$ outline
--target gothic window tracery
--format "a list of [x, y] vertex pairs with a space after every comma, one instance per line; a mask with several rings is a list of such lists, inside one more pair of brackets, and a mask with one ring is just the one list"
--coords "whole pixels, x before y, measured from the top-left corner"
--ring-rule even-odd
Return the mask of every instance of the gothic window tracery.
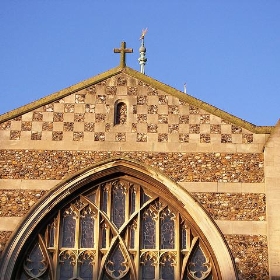
[[17, 278], [21, 280], [30, 279], [48, 279], [52, 280], [57, 279], [65, 280], [116, 279], [132, 280], [141, 279], [145, 280], [156, 279], [168, 280], [185, 279], [197, 280], [208, 279], [216, 279], [215, 266], [205, 245], [187, 219], [182, 214], [179, 208], [169, 200], [151, 191], [148, 185], [136, 182], [129, 178], [120, 177], [94, 186], [81, 194], [57, 212], [53, 220], [49, 221], [43, 230], [38, 234], [37, 238], [24, 256]]

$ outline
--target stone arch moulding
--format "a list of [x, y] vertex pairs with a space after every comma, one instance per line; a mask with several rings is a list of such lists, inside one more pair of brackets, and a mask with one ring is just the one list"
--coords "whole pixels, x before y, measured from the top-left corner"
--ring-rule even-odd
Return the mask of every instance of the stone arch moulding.
[[[112, 177], [122, 175], [132, 177], [147, 183], [156, 188], [158, 188], [159, 192], [167, 197], [181, 209], [180, 212], [185, 212], [189, 219], [192, 225], [196, 227], [200, 237], [204, 240], [214, 262], [217, 273], [217, 279], [223, 279], [232, 280], [237, 279], [235, 265], [226, 243], [221, 233], [215, 223], [207, 214], [204, 210], [192, 197], [188, 192], [156, 170], [138, 163], [125, 159], [112, 159], [97, 164], [78, 173], [54, 187], [41, 201], [34, 206], [14, 233], [10, 239], [2, 255], [2, 259], [0, 265], [0, 280], [4, 280], [13, 279], [16, 269], [16, 264], [23, 251], [27, 249], [27, 242], [39, 232], [42, 227], [42, 221], [49, 219], [48, 215], [78, 195], [81, 191], [85, 191], [85, 186], [89, 183], [99, 184]], [[205, 279], [198, 277], [193, 279]]]

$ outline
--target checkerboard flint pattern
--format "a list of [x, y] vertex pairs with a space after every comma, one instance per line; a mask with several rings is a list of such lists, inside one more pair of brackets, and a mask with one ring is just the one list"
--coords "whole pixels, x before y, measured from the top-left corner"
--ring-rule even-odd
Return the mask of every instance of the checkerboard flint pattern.
[[[9, 131], [9, 140], [31, 139], [35, 141], [42, 140], [61, 141], [65, 140], [82, 141], [86, 140], [97, 141], [109, 141], [122, 142], [126, 141], [143, 142], [214, 143], [253, 143], [254, 141], [252, 133], [194, 106], [188, 104], [178, 98], [153, 88], [149, 85], [123, 74], [119, 74], [104, 81], [92, 86], [18, 117], [0, 124], [0, 130]], [[120, 116], [116, 112], [119, 102], [126, 104], [122, 109], [121, 121], [116, 119]], [[127, 108], [125, 113], [123, 108]]]

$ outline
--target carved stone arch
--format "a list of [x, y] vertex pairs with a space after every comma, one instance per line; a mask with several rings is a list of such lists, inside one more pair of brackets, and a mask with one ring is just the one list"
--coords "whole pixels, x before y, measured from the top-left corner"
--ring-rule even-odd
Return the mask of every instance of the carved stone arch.
[[[80, 194], [85, 194], [91, 185], [97, 186], [101, 189], [102, 184], [121, 178], [130, 182], [143, 185], [145, 189], [150, 189], [152, 194], [156, 193], [158, 197], [141, 192], [142, 205], [139, 209], [139, 215], [132, 212], [130, 220], [124, 221], [120, 225], [109, 220], [102, 219], [115, 233], [113, 250], [107, 252], [108, 258], [121, 258], [128, 263], [132, 262], [129, 258], [129, 253], [124, 243], [115, 241], [135, 229], [133, 222], [154, 210], [159, 213], [154, 222], [159, 223], [164, 215], [168, 224], [173, 218], [171, 211], [179, 213], [181, 218], [177, 222], [182, 229], [186, 230], [186, 237], [191, 227], [193, 238], [185, 257], [180, 260], [180, 267], [186, 271], [181, 274], [181, 279], [186, 279], [186, 273], [190, 273], [190, 279], [208, 279], [209, 267], [211, 267], [212, 279], [225, 279], [230, 280], [237, 279], [235, 265], [222, 234], [214, 222], [188, 192], [159, 172], [149, 167], [124, 159], [112, 159], [93, 166], [82, 171], [57, 185], [37, 204], [33, 208], [24, 219], [12, 236], [3, 253], [0, 268], [0, 280], [16, 279], [18, 267], [31, 242], [39, 236], [37, 247], [44, 247], [40, 232], [55, 216], [59, 210], [74, 202]], [[157, 263], [158, 267], [166, 267], [163, 261], [172, 268], [176, 260], [176, 253], [169, 249], [161, 251], [145, 249], [139, 253], [139, 263]], [[191, 266], [188, 266], [188, 261], [194, 262], [197, 253], [197, 258], [203, 259], [205, 270], [199, 274], [195, 274]], [[94, 257], [92, 252], [86, 250], [72, 257], [78, 259], [82, 254], [89, 262]], [[103, 263], [104, 270], [111, 271], [110, 263]], [[71, 259], [71, 251], [64, 250], [65, 258]], [[123, 279], [136, 279], [134, 270], [132, 278]], [[87, 201], [92, 198], [88, 193]], [[122, 273], [127, 274], [127, 270], [123, 269]], [[44, 254], [46, 247], [40, 251]], [[182, 232], [181, 239], [185, 236]], [[127, 232], [123, 233], [125, 227]], [[150, 218], [153, 218], [151, 213]], [[103, 272], [100, 272], [101, 277]]]

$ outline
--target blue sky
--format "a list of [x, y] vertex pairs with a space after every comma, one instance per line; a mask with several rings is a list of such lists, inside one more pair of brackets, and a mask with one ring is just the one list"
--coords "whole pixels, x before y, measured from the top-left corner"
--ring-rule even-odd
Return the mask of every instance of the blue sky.
[[156, 0], [131, 1], [127, 0], [112, 1], [82, 0], [1, 0], [0, 8], [0, 115], [115, 67], [119, 64], [119, 55], [113, 53], [113, 49], [120, 46], [121, 41], [127, 41], [127, 47], [134, 49], [134, 53], [127, 55], [127, 66], [139, 70], [138, 62], [141, 30], [147, 27], [148, 31], [145, 41], [148, 61], [146, 67], [146, 74], [183, 92], [183, 84], [187, 83], [187, 92], [191, 95], [238, 117], [257, 125], [275, 125], [280, 117], [280, 0], [180, 0], [176, 1]]

